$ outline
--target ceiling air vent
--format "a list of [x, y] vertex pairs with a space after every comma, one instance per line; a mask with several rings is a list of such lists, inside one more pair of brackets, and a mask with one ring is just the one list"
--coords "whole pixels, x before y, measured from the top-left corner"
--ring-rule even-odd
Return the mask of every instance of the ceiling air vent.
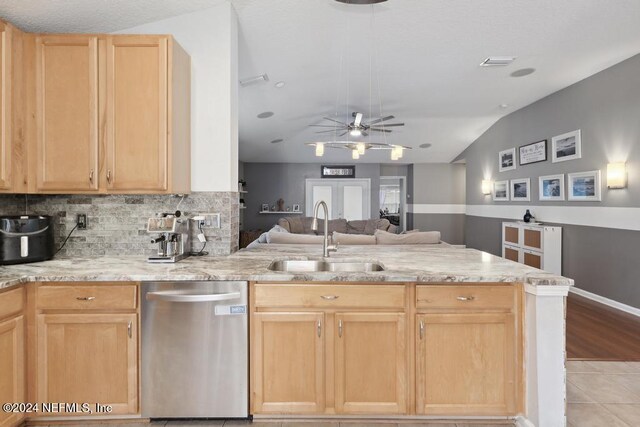
[[516, 58], [512, 56], [492, 56], [487, 58], [479, 64], [481, 67], [504, 66], [511, 64]]

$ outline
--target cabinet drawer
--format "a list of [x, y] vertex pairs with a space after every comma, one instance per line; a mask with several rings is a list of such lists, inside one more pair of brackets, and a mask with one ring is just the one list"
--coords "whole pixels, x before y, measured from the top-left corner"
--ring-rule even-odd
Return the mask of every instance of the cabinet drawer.
[[24, 290], [22, 286], [19, 286], [18, 288], [7, 291], [0, 294], [0, 320], [13, 314], [18, 314], [22, 312], [24, 305]]
[[391, 308], [403, 309], [405, 305], [405, 287], [401, 285], [316, 285], [256, 284], [255, 289], [255, 307], [296, 307], [323, 308], [342, 307]]
[[516, 287], [508, 285], [485, 286], [479, 285], [477, 286], [417, 286], [416, 293], [416, 303], [418, 308], [437, 308], [466, 309], [512, 309], [515, 304], [515, 297]]
[[108, 284], [103, 283], [98, 285], [44, 285], [39, 287], [37, 293], [37, 309], [61, 309], [84, 310], [116, 309], [118, 310], [133, 309], [137, 308], [136, 285]]

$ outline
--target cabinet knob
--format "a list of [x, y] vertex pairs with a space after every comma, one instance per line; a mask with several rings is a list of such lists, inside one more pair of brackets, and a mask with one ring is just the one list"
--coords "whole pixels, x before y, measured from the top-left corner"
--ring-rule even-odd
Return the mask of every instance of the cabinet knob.
[[475, 298], [472, 296], [459, 296], [456, 298], [458, 301], [462, 301], [464, 302], [469, 301], [473, 301]]
[[127, 333], [129, 338], [132, 338], [132, 323], [131, 320], [128, 324], [127, 329]]
[[339, 296], [335, 295], [322, 295], [321, 298], [327, 300], [335, 300], [339, 298]]
[[92, 168], [89, 175], [89, 180], [92, 184], [93, 182], [94, 171]]
[[421, 320], [419, 326], [419, 335], [421, 340], [422, 340], [424, 336], [425, 324], [423, 320]]
[[341, 337], [342, 337], [343, 331], [343, 321], [340, 319], [338, 323], [338, 336]]
[[320, 320], [318, 320], [317, 323], [317, 334], [320, 339], [321, 335], [322, 325]]
[[107, 173], [106, 178], [108, 183], [111, 183], [111, 171], [109, 170], [107, 170]]
[[95, 300], [95, 297], [93, 296], [90, 296], [86, 297], [76, 297], [77, 300], [84, 301], [90, 301]]

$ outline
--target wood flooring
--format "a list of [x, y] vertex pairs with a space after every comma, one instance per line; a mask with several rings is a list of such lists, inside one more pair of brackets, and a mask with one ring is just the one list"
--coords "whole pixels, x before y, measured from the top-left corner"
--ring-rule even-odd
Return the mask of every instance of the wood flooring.
[[570, 293], [567, 302], [567, 358], [575, 360], [630, 361], [640, 361], [640, 317], [635, 316], [579, 296]]

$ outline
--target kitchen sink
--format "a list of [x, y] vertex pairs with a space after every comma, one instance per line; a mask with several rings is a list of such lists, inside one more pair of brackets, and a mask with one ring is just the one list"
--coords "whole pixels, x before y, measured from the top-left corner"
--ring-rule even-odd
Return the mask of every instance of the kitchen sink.
[[376, 262], [333, 261], [321, 260], [281, 260], [272, 262], [268, 268], [273, 271], [292, 272], [366, 272], [383, 271], [384, 267], [380, 264]]

